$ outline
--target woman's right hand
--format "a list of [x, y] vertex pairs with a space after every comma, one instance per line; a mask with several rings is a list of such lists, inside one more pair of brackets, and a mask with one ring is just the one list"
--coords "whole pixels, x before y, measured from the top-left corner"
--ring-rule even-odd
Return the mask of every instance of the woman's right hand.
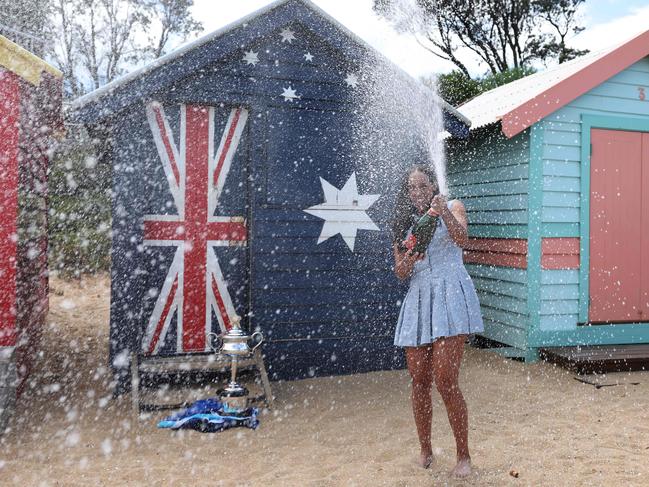
[[395, 246], [395, 273], [399, 279], [406, 279], [411, 273], [416, 262], [423, 259], [425, 254], [416, 252], [409, 250], [402, 252]]

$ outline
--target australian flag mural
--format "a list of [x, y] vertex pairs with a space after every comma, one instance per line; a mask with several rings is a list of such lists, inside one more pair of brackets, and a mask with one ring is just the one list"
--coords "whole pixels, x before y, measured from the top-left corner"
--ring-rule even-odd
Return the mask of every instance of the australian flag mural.
[[[235, 313], [249, 331], [261, 330], [267, 338], [263, 351], [271, 378], [293, 378], [401, 367], [403, 358], [391, 345], [394, 326], [404, 288], [393, 275], [388, 227], [398, 178], [404, 168], [417, 160], [417, 150], [407, 138], [385, 132], [366, 137], [358, 130], [359, 99], [367, 58], [377, 53], [307, 0], [283, 0], [191, 44], [75, 102], [72, 116], [105, 135], [112, 148], [106, 155], [113, 167], [113, 222], [110, 362], [121, 380], [126, 377], [129, 355], [181, 355], [208, 352], [207, 333], [227, 330]], [[446, 106], [445, 125], [453, 134], [467, 131], [458, 113]], [[390, 171], [377, 174], [378, 145]], [[399, 70], [382, 59], [395, 73]]]

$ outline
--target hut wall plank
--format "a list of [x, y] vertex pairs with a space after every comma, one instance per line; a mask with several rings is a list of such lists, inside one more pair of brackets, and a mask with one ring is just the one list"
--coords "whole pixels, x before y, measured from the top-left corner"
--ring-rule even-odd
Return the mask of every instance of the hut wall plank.
[[358, 338], [347, 337], [313, 340], [278, 340], [264, 344], [264, 354], [269, 376], [273, 380], [288, 377], [298, 378], [355, 373], [359, 371], [385, 370], [405, 367], [405, 360], [403, 351], [393, 346], [393, 336], [367, 337]]
[[481, 277], [473, 276], [472, 279], [476, 289], [480, 289], [482, 292], [506, 296], [522, 300], [526, 300], [527, 296], [526, 286], [523, 284], [505, 282], [494, 279], [486, 279]]
[[[527, 331], [524, 326], [512, 326], [506, 323], [483, 316], [485, 331], [483, 335], [498, 342], [504, 343], [517, 348], [524, 349], [527, 343]], [[520, 323], [524, 324], [526, 322], [526, 318], [522, 317]]]
[[[529, 141], [529, 132], [525, 131], [510, 140], [498, 133], [488, 133], [481, 137], [475, 137], [449, 148], [448, 163], [448, 177], [451, 196], [462, 200], [466, 207], [469, 223], [469, 232], [472, 237], [527, 238], [528, 209]], [[467, 264], [467, 269], [473, 279], [480, 301], [485, 327], [484, 336], [517, 347], [525, 347], [528, 322], [527, 285], [527, 274], [525, 270], [499, 266]]]
[[481, 277], [495, 280], [507, 284], [511, 283], [516, 284], [521, 284], [525, 285], [527, 282], [527, 275], [524, 270], [495, 266], [487, 266], [483, 265], [467, 264], [466, 267], [471, 276]]
[[580, 146], [568, 145], [562, 145], [550, 144], [546, 142], [544, 145], [542, 156], [545, 159], [551, 159], [567, 161], [580, 161]]
[[540, 292], [541, 296], [540, 313], [540, 330], [545, 331], [565, 330], [576, 328], [578, 319], [579, 293], [579, 270], [542, 270]]
[[[525, 331], [528, 325], [529, 320], [527, 315], [504, 311], [486, 306], [482, 306], [481, 310], [484, 319], [488, 319], [492, 321], [503, 323], [509, 327], [519, 329]], [[492, 338], [491, 336], [487, 335], [487, 337]]]
[[565, 192], [580, 193], [580, 178], [573, 177], [553, 176], [544, 176], [543, 181], [543, 191], [554, 191]]
[[545, 222], [550, 222], [567, 223], [571, 223], [579, 219], [579, 207], [571, 207], [567, 205], [563, 207], [543, 207], [543, 214]]
[[543, 331], [551, 331], [572, 330], [576, 328], [576, 324], [578, 320], [578, 314], [556, 314], [542, 315], [540, 318], [540, 329]]
[[527, 310], [527, 299], [512, 298], [501, 294], [495, 294], [488, 292], [480, 296], [480, 301], [483, 305], [506, 312], [510, 312], [522, 315], [526, 314]]
[[526, 205], [526, 196], [521, 194], [515, 195], [492, 196], [474, 197], [469, 197], [462, 200], [465, 207], [468, 212], [475, 211], [515, 210], [519, 210]]
[[566, 161], [550, 159], [543, 159], [543, 174], [547, 176], [580, 177], [580, 163], [577, 161]]
[[292, 341], [297, 339], [317, 341], [321, 340], [346, 338], [371, 340], [380, 337], [388, 339], [394, 339], [394, 324], [380, 317], [362, 319], [362, 326], [359, 326], [359, 318], [327, 320], [319, 320], [301, 321], [294, 319], [282, 321], [277, 320], [265, 324], [263, 331], [265, 342], [271, 345], [280, 341]]
[[577, 299], [578, 295], [578, 284], [555, 284], [553, 285], [546, 285], [541, 288], [541, 299], [544, 301], [549, 301], [561, 299], [565, 299], [568, 295], [573, 299]]
[[[545, 191], [543, 194], [543, 205], [549, 208], [553, 207], [574, 208], [580, 208], [579, 194], [575, 193], [562, 192], [558, 191]], [[570, 221], [574, 223], [574, 219]]]
[[494, 266], [467, 264], [467, 269], [471, 275], [478, 294], [481, 305], [481, 310], [485, 324], [484, 336], [514, 346], [522, 346], [528, 320], [527, 311], [527, 283], [525, 270]]

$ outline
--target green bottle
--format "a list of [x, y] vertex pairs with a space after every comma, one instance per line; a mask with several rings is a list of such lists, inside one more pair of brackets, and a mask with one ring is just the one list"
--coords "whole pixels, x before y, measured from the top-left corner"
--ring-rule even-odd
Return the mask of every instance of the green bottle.
[[408, 249], [415, 253], [424, 253], [428, 247], [432, 239], [437, 226], [438, 216], [435, 215], [432, 209], [430, 209], [422, 216], [421, 216], [414, 226], [410, 235], [403, 244]]

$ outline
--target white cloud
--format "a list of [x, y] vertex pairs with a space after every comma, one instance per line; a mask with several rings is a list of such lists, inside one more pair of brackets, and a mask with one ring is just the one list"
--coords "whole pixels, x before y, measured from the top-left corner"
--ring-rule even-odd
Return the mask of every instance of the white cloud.
[[649, 6], [631, 9], [631, 14], [621, 17], [615, 18], [607, 22], [588, 26], [586, 30], [575, 36], [569, 41], [571, 46], [580, 49], [589, 49], [594, 52], [614, 46], [632, 38], [647, 30], [649, 26], [647, 19], [649, 19]]

